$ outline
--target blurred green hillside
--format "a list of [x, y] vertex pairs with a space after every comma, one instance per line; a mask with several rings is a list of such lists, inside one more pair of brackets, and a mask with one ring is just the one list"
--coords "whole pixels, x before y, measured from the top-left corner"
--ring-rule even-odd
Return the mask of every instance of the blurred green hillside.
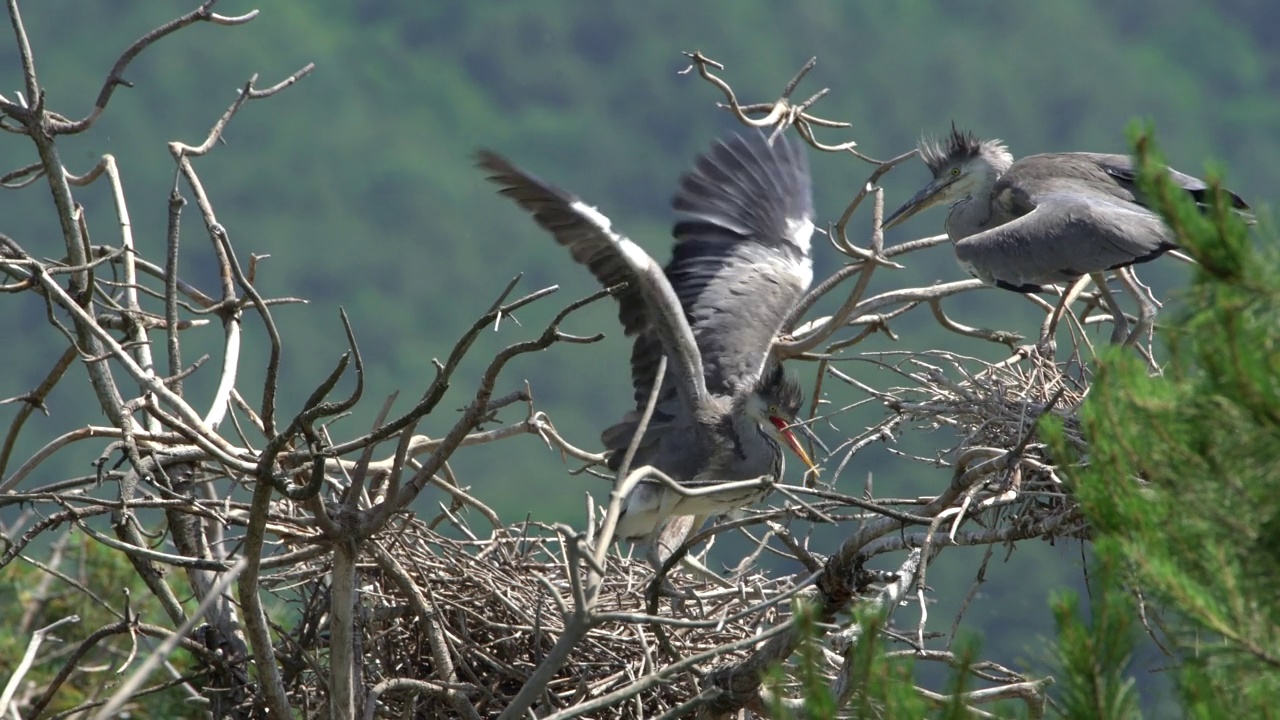
[[[1016, 155], [1055, 150], [1125, 151], [1124, 128], [1135, 117], [1154, 118], [1171, 165], [1198, 174], [1210, 158], [1229, 167], [1232, 187], [1261, 207], [1269, 203], [1280, 156], [1280, 6], [1270, 0], [1035, 3], [917, 0], [888, 3], [774, 3], [758, 0], [627, 3], [323, 1], [261, 4], [262, 17], [243, 27], [196, 26], [161, 41], [137, 60], [94, 131], [64, 141], [64, 162], [80, 173], [105, 152], [120, 158], [140, 251], [162, 258], [167, 197], [175, 176], [166, 141], [199, 142], [251, 74], [265, 87], [312, 61], [317, 72], [275, 98], [245, 107], [214, 152], [196, 164], [238, 251], [270, 254], [258, 277], [265, 292], [311, 300], [276, 311], [287, 345], [283, 414], [297, 406], [345, 348], [337, 308], [349, 312], [369, 368], [368, 399], [402, 390], [402, 402], [417, 396], [433, 376], [430, 359], [442, 355], [510, 278], [524, 272], [524, 290], [559, 283], [561, 292], [483, 337], [427, 433], [446, 429], [493, 350], [532, 335], [562, 305], [595, 289], [590, 277], [492, 189], [470, 163], [475, 148], [489, 147], [594, 203], [659, 259], [667, 257], [668, 199], [679, 172], [716, 134], [736, 126], [714, 106], [720, 95], [685, 67], [680, 51], [699, 49], [728, 67], [722, 74], [746, 101], [767, 101], [810, 55], [820, 61], [797, 95], [832, 88], [815, 113], [854, 124], [822, 138], [832, 143], [855, 138], [865, 153], [884, 159], [910, 149], [922, 132], [942, 133], [952, 122], [1007, 141]], [[88, 112], [108, 69], [129, 42], [195, 3], [42, 0], [22, 5], [51, 108], [76, 118]], [[602, 303], [573, 319], [568, 330], [611, 336], [596, 346], [561, 346], [512, 364], [497, 391], [505, 394], [529, 379], [537, 400], [567, 437], [593, 450], [599, 430], [630, 404], [624, 343], [611, 307]], [[501, 452], [464, 449], [456, 467], [462, 480], [506, 517], [582, 522], [583, 492], [603, 490], [599, 482], [568, 476], [559, 458], [531, 437], [505, 443]], [[1079, 578], [1080, 549], [1077, 545], [1016, 553], [979, 596], [990, 619], [988, 649], [1028, 659], [1047, 622], [1047, 587]], [[19, 395], [39, 380], [61, 341], [38, 305], [8, 298], [0, 329], [12, 342], [0, 375], [0, 397]], [[45, 185], [0, 193], [0, 229], [37, 254], [62, 255]], [[912, 495], [947, 482], [945, 469], [928, 476], [877, 446], [860, 454], [840, 481], [852, 490], [872, 474], [879, 494]], [[847, 156], [813, 156], [819, 217], [833, 221], [871, 168]], [[971, 323], [1032, 333], [1042, 317], [1032, 306], [991, 289], [950, 310]], [[79, 376], [50, 398], [51, 418], [33, 417], [23, 438], [28, 453], [59, 431], [98, 419], [74, 393]], [[946, 246], [876, 278], [878, 289], [964, 278]], [[895, 324], [902, 341], [875, 340], [868, 348], [920, 348], [943, 343], [961, 353], [990, 356], [994, 349], [938, 334], [926, 312]], [[185, 277], [212, 292], [207, 239], [196, 211], [188, 207], [183, 227]], [[81, 191], [96, 243], [118, 243], [113, 211], [103, 186]], [[253, 387], [266, 362], [264, 336], [250, 320], [241, 388]], [[927, 178], [914, 162], [886, 177], [887, 203], [895, 207]], [[0, 91], [9, 96], [23, 84], [13, 39], [0, 40]], [[34, 151], [24, 139], [3, 136], [3, 172], [34, 161]], [[942, 212], [935, 210], [890, 235], [890, 243], [941, 231]], [[1176, 262], [1144, 267], [1143, 278], [1167, 294], [1182, 281]], [[905, 436], [899, 449], [933, 456], [950, 440], [917, 433]], [[217, 331], [187, 339], [186, 360], [219, 352]], [[932, 586], [967, 582], [974, 566], [930, 572]], [[97, 448], [68, 452], [60, 471], [84, 473]], [[829, 441], [857, 432], [874, 412], [821, 431]], [[212, 394], [214, 374], [204, 370], [187, 383], [193, 398]], [[372, 400], [344, 427], [351, 433], [367, 426], [379, 402]], [[819, 278], [836, 267], [835, 253], [819, 245]], [[246, 13], [255, 4], [224, 0], [219, 13]], [[863, 242], [871, 214], [863, 211], [853, 225]], [[863, 399], [835, 389], [836, 404]], [[854, 365], [873, 384], [887, 379]], [[0, 406], [0, 423], [16, 410]]]

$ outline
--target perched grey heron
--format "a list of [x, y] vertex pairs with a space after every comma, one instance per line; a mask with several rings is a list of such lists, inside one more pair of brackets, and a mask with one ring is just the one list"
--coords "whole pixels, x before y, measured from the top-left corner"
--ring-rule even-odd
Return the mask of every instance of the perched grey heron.
[[[980, 140], [972, 133], [958, 131], [954, 125], [945, 143], [923, 140], [918, 148], [934, 179], [886, 219], [883, 226], [890, 229], [920, 211], [943, 202], [951, 207], [944, 224], [962, 267], [988, 284], [1023, 293], [1044, 291], [1042, 286], [1076, 281], [1090, 274], [1114, 314], [1118, 316], [1114, 343], [1127, 336], [1127, 322], [1104, 284], [1102, 273], [1153, 260], [1176, 247], [1174, 235], [1136, 186], [1136, 170], [1130, 156], [1081, 152], [1037, 154], [1015, 161], [1001, 140]], [[1204, 207], [1209, 204], [1208, 186], [1200, 179], [1169, 169], [1169, 177]], [[1148, 329], [1154, 314], [1154, 303], [1136, 293]], [[1227, 191], [1233, 209], [1246, 210], [1250, 207], [1234, 192]], [[1072, 293], [1067, 293], [1055, 314], [1060, 313]], [[1136, 327], [1130, 338], [1140, 335]]]
[[[735, 136], [717, 143], [682, 177], [672, 203], [677, 216], [673, 257], [664, 272], [641, 248], [612, 229], [610, 220], [575, 196], [527, 174], [493, 152], [480, 151], [477, 163], [497, 185], [607, 288], [626, 281], [628, 287], [617, 295], [620, 320], [626, 335], [635, 337], [630, 361], [636, 409], [601, 434], [611, 470], [618, 470], [650, 397], [659, 363], [665, 354], [668, 365], [652, 418], [641, 440], [631, 467], [651, 466], [693, 489], [737, 481], [782, 477], [784, 443], [811, 469], [815, 467], [789, 428], [801, 406], [801, 388], [771, 353], [774, 337], [811, 282], [812, 195], [807, 158], [803, 148], [782, 136], [769, 143], [758, 133], [750, 137]], [[626, 497], [616, 530], [620, 538], [648, 543], [652, 559], [659, 559], [658, 538], [669, 518], [681, 529], [676, 539], [664, 534], [662, 543], [667, 554], [708, 517], [751, 504], [768, 493], [767, 487], [688, 497], [654, 481], [644, 481]]]

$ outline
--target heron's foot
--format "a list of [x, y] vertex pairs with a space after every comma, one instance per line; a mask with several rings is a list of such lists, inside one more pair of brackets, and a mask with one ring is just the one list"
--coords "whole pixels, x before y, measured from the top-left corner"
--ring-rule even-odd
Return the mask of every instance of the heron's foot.
[[[667, 597], [677, 601], [695, 600], [696, 596], [692, 593], [679, 590], [672, 584], [670, 578], [664, 574], [661, 580], [658, 591], [659, 597]], [[658, 580], [655, 576], [654, 580]]]
[[1020, 353], [1029, 358], [1034, 358], [1039, 357], [1048, 359], [1052, 361], [1056, 358], [1056, 338], [1052, 335], [1042, 335], [1034, 344], [1022, 346], [1018, 349]]
[[687, 555], [681, 559], [681, 564], [684, 568], [693, 577], [705, 583], [718, 586], [726, 589], [735, 587], [736, 584], [724, 578], [703, 564], [697, 559], [691, 556]]
[[[701, 604], [702, 600], [698, 595], [697, 589], [687, 585], [685, 589], [678, 589], [672, 580], [676, 569], [672, 568], [670, 573], [660, 573], [660, 568], [647, 583], [646, 598], [663, 597], [671, 599], [673, 611], [678, 612], [686, 601]], [[682, 582], [688, 583], [690, 579], [696, 582], [701, 581], [704, 585], [714, 585], [723, 588], [732, 588], [736, 585], [716, 576], [713, 572], [685, 556], [680, 563], [686, 570], [696, 570], [691, 573], [692, 578], [682, 578]]]

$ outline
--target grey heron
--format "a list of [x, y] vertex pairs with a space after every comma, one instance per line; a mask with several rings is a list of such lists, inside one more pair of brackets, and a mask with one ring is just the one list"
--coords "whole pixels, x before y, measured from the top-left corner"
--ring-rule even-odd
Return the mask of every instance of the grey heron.
[[[1127, 333], [1127, 321], [1104, 284], [1102, 273], [1148, 262], [1177, 247], [1173, 232], [1151, 208], [1136, 184], [1136, 169], [1130, 156], [1082, 152], [1036, 154], [1016, 161], [1001, 140], [979, 140], [973, 133], [958, 131], [953, 124], [951, 134], [943, 143], [924, 140], [917, 146], [934, 179], [885, 219], [884, 228], [891, 228], [922, 210], [942, 202], [951, 206], [944, 225], [960, 264], [975, 277], [1000, 288], [1025, 293], [1044, 291], [1043, 286], [1080, 280], [1085, 275], [1091, 276], [1118, 321], [1112, 342], [1120, 342]], [[1209, 204], [1208, 186], [1201, 180], [1169, 168], [1169, 177], [1203, 207]], [[1136, 293], [1147, 328], [1154, 315], [1154, 303]], [[1235, 192], [1227, 191], [1231, 205], [1237, 212], [1250, 208]], [[1054, 316], [1060, 313], [1072, 294], [1067, 292]], [[1137, 327], [1128, 338], [1140, 335]]]
[[[616, 297], [624, 333], [635, 338], [630, 359], [636, 409], [601, 434], [611, 468], [617, 472], [651, 394], [659, 363], [665, 355], [668, 364], [652, 419], [641, 439], [632, 467], [651, 466], [691, 489], [730, 482], [782, 477], [784, 444], [811, 469], [816, 469], [790, 429], [802, 402], [800, 385], [784, 372], [772, 350], [774, 337], [811, 282], [812, 193], [807, 158], [802, 147], [782, 136], [769, 143], [759, 133], [717, 141], [682, 177], [672, 203], [675, 214], [673, 258], [664, 270], [641, 248], [613, 229], [609, 219], [582, 200], [517, 168], [498, 154], [480, 150], [478, 164], [498, 186], [606, 287], [628, 283]], [[679, 538], [662, 537], [667, 554], [708, 517], [756, 502], [768, 492], [767, 486], [690, 497], [656, 482], [644, 481], [625, 498], [616, 531], [620, 538], [648, 543], [651, 560], [660, 559], [656, 543], [665, 523], [679, 527]]]

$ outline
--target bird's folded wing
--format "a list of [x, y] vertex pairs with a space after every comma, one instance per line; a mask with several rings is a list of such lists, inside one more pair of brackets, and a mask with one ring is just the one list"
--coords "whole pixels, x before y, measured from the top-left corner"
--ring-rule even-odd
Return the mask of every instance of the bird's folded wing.
[[[1024, 176], [1053, 175], [1079, 183], [1085, 183], [1096, 192], [1151, 208], [1150, 201], [1138, 186], [1136, 169], [1132, 157], [1126, 155], [1088, 152], [1070, 152], [1036, 155], [1025, 158], [1016, 165], [1014, 172]], [[1211, 206], [1210, 187], [1204, 180], [1166, 167], [1169, 180], [1189, 194], [1202, 210]], [[1229, 207], [1243, 216], [1249, 217], [1246, 211], [1251, 208], [1243, 198], [1231, 190], [1222, 188]]]
[[1022, 198], [1013, 205], [1020, 210], [1030, 207], [1030, 211], [990, 229], [961, 239], [954, 244], [957, 258], [981, 279], [1012, 288], [1066, 282], [1092, 272], [1099, 272], [1147, 261], [1174, 247], [1171, 232], [1157, 215], [1141, 207], [1121, 200], [1062, 191], [1040, 193]]

